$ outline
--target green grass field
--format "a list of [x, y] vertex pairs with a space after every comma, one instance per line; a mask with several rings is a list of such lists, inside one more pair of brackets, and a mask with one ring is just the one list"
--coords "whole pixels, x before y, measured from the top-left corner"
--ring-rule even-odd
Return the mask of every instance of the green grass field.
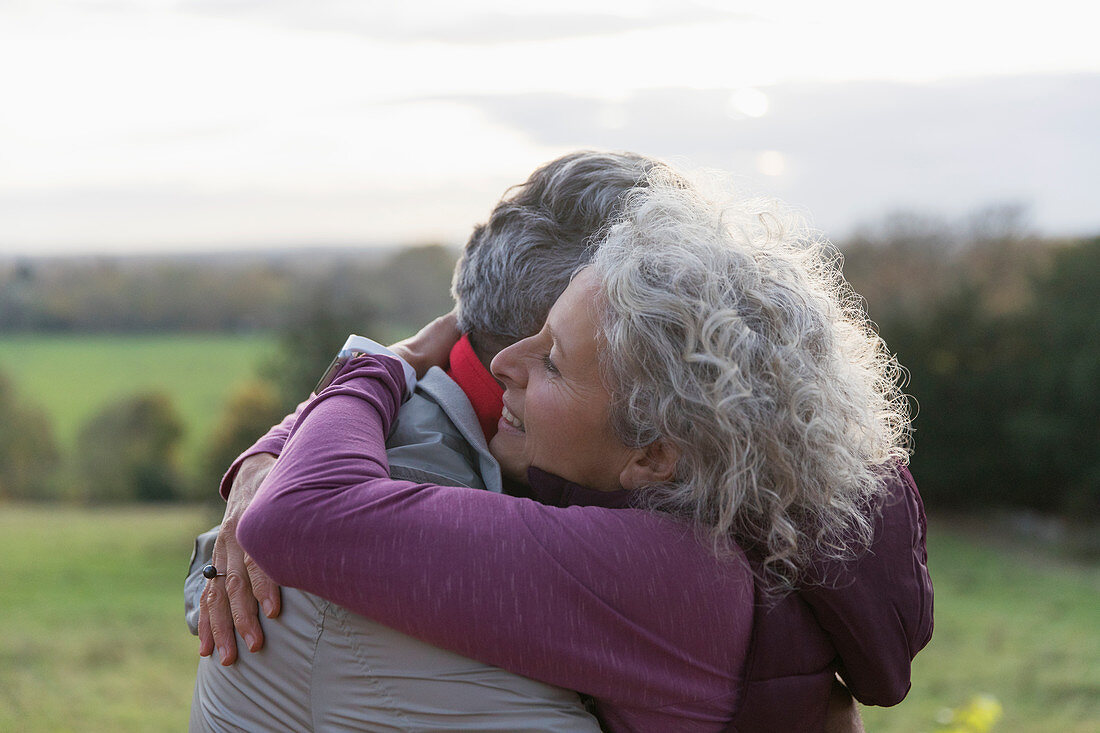
[[182, 582], [194, 535], [211, 522], [200, 509], [182, 508], [86, 510], [48, 506], [26, 508], [8, 505], [0, 507], [0, 710], [0, 731], [186, 731], [197, 646], [182, 623]]
[[[0, 730], [31, 733], [65, 731], [185, 731], [198, 646], [182, 622], [182, 578], [194, 534], [209, 525], [211, 518], [195, 508], [82, 510], [66, 508], [5, 505], [0, 512]], [[995, 733], [1085, 733], [1100, 730], [1100, 567], [1079, 565], [987, 541], [968, 531], [933, 522], [929, 548], [937, 590], [935, 638], [917, 660], [911, 696], [897, 708], [865, 710], [867, 730], [893, 733], [934, 731], [939, 710], [960, 705], [977, 693], [994, 694], [1005, 709]]]
[[180, 453], [189, 466], [200, 456], [206, 437], [219, 417], [225, 397], [236, 385], [252, 376], [257, 365], [275, 349], [273, 337], [262, 335], [229, 336], [218, 335], [171, 334], [130, 336], [106, 335], [21, 335], [0, 337], [0, 370], [12, 379], [20, 396], [45, 408], [53, 420], [58, 439], [64, 449], [70, 449], [82, 424], [100, 409], [118, 399], [146, 390], [163, 391], [171, 396], [186, 427]]
[[929, 554], [935, 589], [935, 632], [931, 643], [915, 660], [912, 692], [902, 704], [892, 709], [866, 709], [865, 718], [868, 731], [904, 732], [934, 730], [933, 722], [944, 707], [958, 707], [977, 694], [992, 694], [1004, 707], [1004, 716], [994, 731], [1029, 733], [1093, 733], [1100, 730], [1100, 565], [1079, 563], [1012, 544], [991, 529], [943, 521], [930, 523]]

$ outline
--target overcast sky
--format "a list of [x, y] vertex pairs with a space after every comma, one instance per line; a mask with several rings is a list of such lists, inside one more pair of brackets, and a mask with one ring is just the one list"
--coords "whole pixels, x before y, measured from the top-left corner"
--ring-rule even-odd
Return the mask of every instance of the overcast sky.
[[577, 148], [631, 149], [689, 166], [719, 167], [796, 204], [834, 238], [891, 210], [910, 209], [953, 216], [991, 203], [1025, 203], [1035, 228], [1053, 234], [1100, 234], [1100, 46], [1078, 0], [1050, 0], [1031, 4], [927, 0], [919, 4], [845, 0], [724, 2], [617, 0], [372, 2], [358, 0], [0, 0], [0, 253], [170, 251], [462, 241], [506, 189], [548, 159]]

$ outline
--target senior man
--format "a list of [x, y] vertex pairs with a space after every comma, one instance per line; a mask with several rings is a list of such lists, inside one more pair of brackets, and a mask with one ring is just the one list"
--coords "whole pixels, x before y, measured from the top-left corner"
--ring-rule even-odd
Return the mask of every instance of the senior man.
[[[235, 543], [235, 525], [277, 457], [295, 418], [292, 414], [237, 459], [224, 478], [220, 491], [228, 503], [221, 529], [199, 538], [186, 587], [189, 626], [200, 634], [201, 657], [192, 705], [191, 730], [484, 730], [597, 731], [599, 725], [584, 707], [578, 695], [431, 647], [300, 590], [276, 587]], [[462, 337], [451, 352], [448, 374], [434, 368], [419, 380], [414, 395], [403, 407], [386, 447], [392, 474], [404, 479], [503, 491], [501, 474], [487, 447], [500, 415], [502, 390], [487, 368], [498, 350], [537, 331], [587, 249], [590, 237], [619, 213], [622, 193], [643, 182], [654, 161], [637, 155], [582, 152], [564, 156], [536, 170], [526, 182], [510, 191], [496, 206], [487, 224], [476, 227], [456, 268], [453, 285]], [[227, 576], [205, 581], [199, 570], [212, 556], [213, 565]], [[268, 618], [259, 623], [257, 603]], [[242, 642], [252, 653], [237, 652]]]

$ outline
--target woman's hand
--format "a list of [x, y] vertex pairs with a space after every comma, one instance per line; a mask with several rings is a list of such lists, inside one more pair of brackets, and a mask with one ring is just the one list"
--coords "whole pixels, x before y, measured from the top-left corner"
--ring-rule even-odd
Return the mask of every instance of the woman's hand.
[[422, 378], [431, 366], [445, 367], [448, 363], [451, 349], [461, 336], [457, 323], [456, 313], [453, 311], [445, 315], [437, 318], [422, 328], [418, 333], [391, 346], [392, 350], [407, 362], [416, 372], [418, 378]]
[[264, 452], [249, 457], [242, 463], [231, 487], [223, 520], [213, 551], [212, 563], [222, 575], [209, 580], [201, 596], [198, 629], [201, 656], [209, 656], [217, 646], [221, 664], [230, 665], [238, 658], [235, 632], [240, 634], [251, 652], [259, 651], [264, 642], [258, 614], [258, 603], [267, 618], [277, 617], [281, 608], [280, 589], [241, 548], [236, 538], [236, 528], [241, 516], [250, 504], [263, 480], [275, 464], [275, 456]]

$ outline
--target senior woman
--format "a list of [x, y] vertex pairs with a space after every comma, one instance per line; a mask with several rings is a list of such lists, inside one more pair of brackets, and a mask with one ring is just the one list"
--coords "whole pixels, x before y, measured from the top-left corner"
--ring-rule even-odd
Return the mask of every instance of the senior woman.
[[[429, 643], [595, 698], [601, 723], [609, 730], [821, 730], [834, 669], [871, 698], [883, 667], [875, 642], [891, 628], [913, 655], [930, 635], [931, 611], [919, 500], [904, 468], [908, 424], [895, 364], [858, 309], [825, 244], [802, 234], [780, 209], [761, 201], [715, 202], [674, 174], [660, 171], [628, 196], [624, 218], [604, 235], [589, 265], [576, 275], [538, 334], [500, 352], [492, 369], [506, 387], [504, 414], [491, 447], [506, 472], [528, 476], [536, 501], [465, 489], [408, 483], [388, 477], [383, 441], [406, 387], [401, 366], [385, 356], [355, 358], [302, 410], [279, 461], [237, 529], [241, 545], [278, 583], [303, 588]], [[885, 702], [897, 702], [898, 686], [886, 684]]]

